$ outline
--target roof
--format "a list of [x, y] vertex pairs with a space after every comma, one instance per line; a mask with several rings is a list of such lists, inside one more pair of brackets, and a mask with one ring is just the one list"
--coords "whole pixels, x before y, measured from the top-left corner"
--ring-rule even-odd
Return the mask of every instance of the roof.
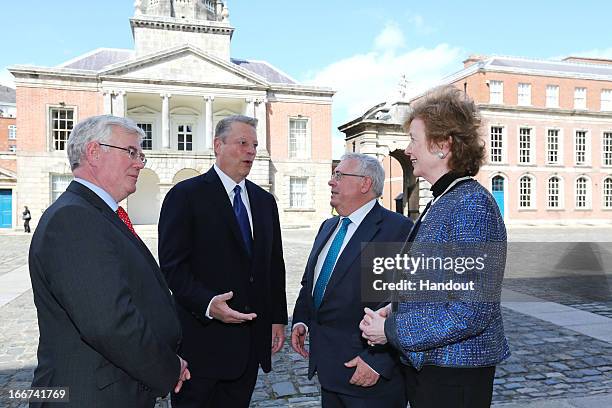
[[16, 93], [15, 89], [5, 86], [0, 85], [0, 103], [5, 102], [3, 103], [8, 103], [12, 104], [16, 103]]
[[[133, 50], [123, 49], [100, 48], [77, 57], [57, 66], [57, 67], [93, 71], [101, 71], [110, 66], [119, 63], [126, 62], [137, 57]], [[262, 77], [267, 81], [271, 83], [288, 84], [298, 84], [295, 80], [286, 74], [264, 61], [237, 59], [232, 58], [231, 62], [238, 66]]]
[[470, 75], [478, 71], [483, 71], [504, 72], [522, 74], [572, 78], [612, 81], [612, 65], [607, 65], [600, 63], [570, 60], [564, 61], [560, 61], [512, 57], [498, 56], [477, 58], [475, 63], [443, 79], [440, 84], [448, 84]]

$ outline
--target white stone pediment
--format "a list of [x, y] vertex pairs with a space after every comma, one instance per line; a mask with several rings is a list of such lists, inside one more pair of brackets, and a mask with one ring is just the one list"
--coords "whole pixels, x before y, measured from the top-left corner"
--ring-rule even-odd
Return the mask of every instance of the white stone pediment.
[[192, 46], [187, 45], [146, 56], [124, 63], [113, 66], [99, 74], [117, 77], [152, 80], [171, 81], [192, 82], [210, 84], [229, 84], [246, 86], [251, 85], [267, 86], [264, 79], [228, 61], [225, 61], [204, 52]]
[[15, 173], [11, 171], [6, 169], [0, 168], [0, 182], [16, 182], [17, 178], [16, 174]]

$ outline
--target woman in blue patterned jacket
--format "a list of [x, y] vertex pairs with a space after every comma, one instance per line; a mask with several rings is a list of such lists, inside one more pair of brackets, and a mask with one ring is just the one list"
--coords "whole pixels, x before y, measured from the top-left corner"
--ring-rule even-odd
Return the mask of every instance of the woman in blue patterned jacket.
[[407, 297], [401, 295], [397, 307], [388, 306], [376, 312], [368, 310], [360, 326], [370, 345], [389, 343], [401, 352], [411, 408], [426, 408], [489, 407], [491, 403], [495, 366], [510, 355], [504, 332], [499, 300], [506, 256], [506, 231], [502, 217], [492, 195], [472, 178], [478, 171], [484, 159], [484, 147], [480, 137], [480, 117], [475, 104], [456, 88], [450, 86], [437, 89], [417, 102], [405, 124], [411, 141], [404, 153], [410, 158], [415, 176], [421, 177], [430, 183], [433, 197], [415, 224], [408, 238], [408, 247], [435, 248], [455, 248], [454, 256], [458, 256], [456, 248], [463, 248], [471, 254], [486, 247], [487, 252], [486, 267], [477, 278], [477, 296], [467, 300], [450, 292], [444, 292], [445, 300], [407, 301]]

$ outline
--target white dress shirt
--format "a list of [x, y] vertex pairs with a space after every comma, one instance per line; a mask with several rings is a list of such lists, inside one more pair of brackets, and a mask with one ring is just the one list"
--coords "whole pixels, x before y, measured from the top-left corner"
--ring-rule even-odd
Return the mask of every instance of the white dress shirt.
[[75, 176], [74, 181], [75, 181], [90, 189], [91, 190], [110, 207], [113, 212], [116, 212], [118, 208], [118, 203], [114, 200], [110, 194], [100, 187], [86, 180], [76, 177]]

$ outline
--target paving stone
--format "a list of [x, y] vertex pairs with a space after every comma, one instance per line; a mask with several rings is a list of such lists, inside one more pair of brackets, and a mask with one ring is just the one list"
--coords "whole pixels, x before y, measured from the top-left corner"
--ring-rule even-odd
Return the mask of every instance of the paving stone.
[[296, 394], [296, 390], [294, 386], [291, 382], [285, 381], [287, 382], [282, 382], [273, 384], [272, 387], [275, 394], [281, 397], [292, 395]]

